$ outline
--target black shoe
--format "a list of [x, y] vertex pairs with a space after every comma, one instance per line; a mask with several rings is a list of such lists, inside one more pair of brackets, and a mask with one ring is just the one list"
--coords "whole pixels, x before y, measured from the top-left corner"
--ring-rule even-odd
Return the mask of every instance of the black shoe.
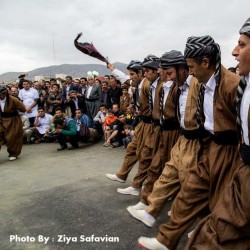
[[57, 151], [60, 151], [68, 149], [68, 147], [66, 146], [62, 146], [62, 147], [57, 149]]
[[121, 146], [121, 144], [117, 142], [113, 142], [115, 143], [112, 143], [112, 148], [116, 148]]

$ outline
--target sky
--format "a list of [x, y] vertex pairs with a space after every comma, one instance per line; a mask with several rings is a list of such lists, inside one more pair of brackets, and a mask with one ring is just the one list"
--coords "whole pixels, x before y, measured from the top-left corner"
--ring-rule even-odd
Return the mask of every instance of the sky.
[[82, 53], [75, 48], [73, 42], [78, 33], [84, 33], [79, 42], [92, 42], [95, 46], [111, 63], [116, 62], [128, 63], [132, 60], [142, 60], [149, 54], [154, 54], [159, 57], [164, 53], [174, 49], [184, 52], [186, 40], [190, 36], [210, 35], [221, 46], [222, 62], [226, 67], [236, 66], [236, 62], [230, 53], [237, 43], [240, 28], [250, 15], [250, 0], [244, 0], [191, 0], [187, 1], [183, 0], [0, 0], [0, 74], [7, 72], [26, 72], [38, 68], [53, 65], [103, 63]]

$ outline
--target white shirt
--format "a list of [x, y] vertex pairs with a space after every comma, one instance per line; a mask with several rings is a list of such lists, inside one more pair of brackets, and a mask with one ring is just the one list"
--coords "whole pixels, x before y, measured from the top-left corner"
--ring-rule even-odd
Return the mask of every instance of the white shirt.
[[[39, 99], [39, 94], [37, 90], [33, 88], [28, 89], [30, 90], [25, 90], [24, 88], [19, 91], [19, 96], [20, 100], [22, 100], [25, 107], [27, 108], [31, 106], [34, 102], [35, 99]], [[27, 113], [26, 111], [25, 114], [28, 118], [35, 117], [37, 115], [37, 111], [38, 105], [36, 105], [31, 109], [31, 112]]]
[[214, 134], [214, 114], [213, 110], [214, 104], [214, 94], [216, 85], [216, 81], [214, 75], [214, 73], [205, 85], [204, 85], [206, 89], [205, 88], [204, 100], [204, 104], [203, 104], [205, 119], [204, 128], [208, 131]]
[[185, 124], [185, 114], [186, 104], [188, 96], [188, 94], [192, 77], [192, 75], [189, 75], [186, 81], [183, 86], [179, 87], [181, 91], [179, 99], [179, 104], [180, 120], [181, 118], [180, 124], [183, 129], [186, 129]]
[[143, 79], [140, 83], [138, 87], [139, 95], [140, 97], [141, 93], [142, 86], [146, 78], [143, 78]]
[[173, 81], [166, 81], [168, 82], [164, 82], [163, 85], [164, 96], [163, 99], [163, 109], [164, 109], [166, 102], [167, 98], [169, 94], [170, 89], [173, 83]]
[[123, 71], [117, 70], [119, 69], [114, 69], [112, 72], [113, 75], [122, 83], [126, 82], [130, 77], [122, 72]]
[[75, 104], [76, 109], [79, 109], [78, 102], [78, 98], [74, 99], [73, 100]]
[[6, 101], [6, 96], [4, 100], [0, 100], [1, 110], [3, 113], [4, 111], [4, 109]]
[[244, 143], [247, 145], [250, 145], [249, 138], [248, 124], [249, 120], [248, 116], [250, 105], [250, 72], [249, 75], [245, 77], [246, 81], [247, 81], [247, 85], [242, 98], [240, 110], [241, 122], [242, 126]]
[[156, 89], [159, 79], [158, 77], [151, 85], [152, 87], [152, 101], [154, 105], [155, 95]]
[[87, 97], [88, 99], [92, 90], [93, 86], [89, 86], [87, 92]]
[[46, 130], [50, 127], [50, 124], [53, 118], [53, 116], [49, 114], [45, 114], [45, 116], [43, 117], [39, 117], [38, 120], [38, 127], [36, 127], [40, 134], [45, 134]]

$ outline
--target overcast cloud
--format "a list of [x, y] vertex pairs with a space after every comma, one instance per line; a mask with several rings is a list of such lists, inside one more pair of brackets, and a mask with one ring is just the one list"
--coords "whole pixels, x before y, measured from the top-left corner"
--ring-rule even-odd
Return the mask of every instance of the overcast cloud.
[[191, 0], [187, 1], [183, 0], [54, 0], [0, 0], [0, 32], [1, 36], [0, 45], [0, 74], [12, 71], [21, 71], [25, 72], [40, 67], [54, 65], [53, 40], [55, 49], [55, 65], [67, 63], [73, 64], [102, 63], [83, 54], [74, 47], [73, 41], [79, 31], [84, 33], [80, 41], [93, 42], [97, 49], [112, 62], [118, 61], [127, 63], [132, 59], [142, 60], [148, 54], [154, 54], [160, 56], [165, 52], [174, 49], [184, 51], [186, 39], [190, 36], [211, 35], [221, 47], [223, 64], [227, 67], [237, 65], [230, 52], [237, 43], [239, 29], [250, 15], [250, 0], [215, 0], [211, 1]]

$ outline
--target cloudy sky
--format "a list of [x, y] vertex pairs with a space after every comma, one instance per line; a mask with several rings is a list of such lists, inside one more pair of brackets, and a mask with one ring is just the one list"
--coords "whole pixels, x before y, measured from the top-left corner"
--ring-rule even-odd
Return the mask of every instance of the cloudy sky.
[[0, 32], [1, 36], [0, 43], [0, 74], [5, 72], [18, 71], [26, 72], [39, 67], [68, 63], [72, 64], [101, 63], [81, 53], [73, 46], [73, 41], [79, 31], [84, 33], [80, 41], [93, 42], [97, 49], [112, 62], [122, 62], [127, 63], [132, 59], [142, 60], [148, 54], [154, 54], [160, 56], [165, 52], [174, 49], [184, 51], [186, 39], [190, 36], [211, 35], [221, 47], [223, 64], [227, 67], [237, 65], [230, 53], [237, 42], [239, 29], [250, 15], [250, 0], [210, 0], [204, 1], [196, 0], [69, 0], [0, 0]]

